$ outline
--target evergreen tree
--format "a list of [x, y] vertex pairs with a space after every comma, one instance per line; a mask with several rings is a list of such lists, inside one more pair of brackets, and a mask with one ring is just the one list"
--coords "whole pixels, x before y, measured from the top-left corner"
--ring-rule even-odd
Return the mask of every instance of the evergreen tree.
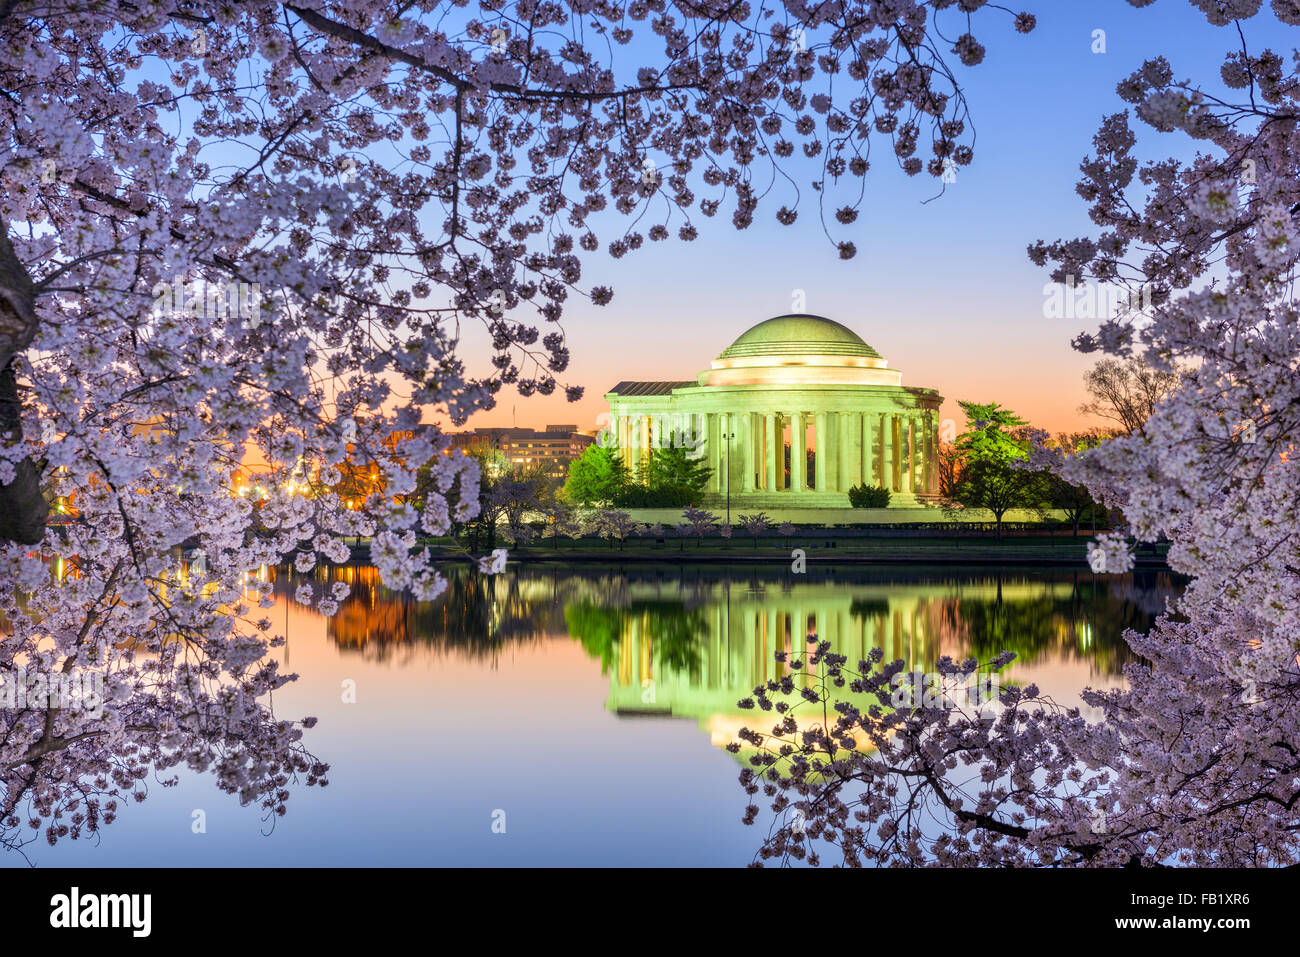
[[577, 459], [572, 462], [564, 486], [564, 494], [569, 500], [586, 505], [611, 502], [618, 492], [626, 486], [629, 480], [628, 470], [616, 450], [593, 444]]

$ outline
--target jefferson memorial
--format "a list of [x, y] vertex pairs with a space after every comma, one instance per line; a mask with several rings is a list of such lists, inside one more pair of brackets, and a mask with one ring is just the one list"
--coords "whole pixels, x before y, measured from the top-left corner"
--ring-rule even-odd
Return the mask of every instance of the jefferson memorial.
[[653, 447], [685, 444], [706, 459], [712, 473], [703, 504], [716, 507], [729, 498], [732, 509], [849, 508], [848, 489], [859, 484], [889, 489], [891, 507], [907, 507], [938, 499], [938, 416], [943, 397], [935, 390], [902, 385], [902, 374], [848, 327], [822, 316], [784, 315], [763, 321], [742, 334], [692, 381], [620, 381], [605, 396], [610, 408], [609, 439], [634, 475], [640, 475]]

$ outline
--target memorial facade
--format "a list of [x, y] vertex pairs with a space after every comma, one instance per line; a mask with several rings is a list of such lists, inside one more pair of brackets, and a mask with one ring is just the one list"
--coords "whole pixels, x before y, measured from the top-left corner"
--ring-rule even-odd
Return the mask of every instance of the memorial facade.
[[935, 390], [902, 385], [902, 375], [853, 331], [829, 318], [807, 315], [785, 315], [763, 321], [742, 334], [693, 380], [619, 382], [604, 396], [611, 407], [605, 442], [615, 447], [634, 475], [640, 475], [655, 446], [684, 445], [713, 469], [703, 504], [716, 507], [729, 498], [732, 508], [774, 510], [785, 508], [846, 508], [849, 488], [860, 485], [889, 489], [891, 507], [909, 507], [938, 498], [939, 409], [944, 398]]

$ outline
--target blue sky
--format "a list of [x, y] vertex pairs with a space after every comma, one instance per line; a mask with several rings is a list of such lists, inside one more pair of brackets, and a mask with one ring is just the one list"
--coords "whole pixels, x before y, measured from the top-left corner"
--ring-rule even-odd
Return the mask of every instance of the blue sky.
[[[573, 355], [569, 381], [588, 387], [585, 400], [571, 406], [558, 396], [523, 399], [503, 391], [498, 408], [472, 417], [470, 426], [511, 424], [512, 412], [521, 426], [567, 421], [594, 428], [604, 391], [620, 379], [691, 378], [747, 327], [791, 310], [793, 289], [804, 289], [808, 311], [837, 319], [855, 330], [904, 373], [905, 384], [937, 388], [948, 398], [943, 414], [961, 421], [956, 399], [997, 400], [1052, 431], [1093, 424], [1074, 413], [1084, 398], [1081, 376], [1095, 360], [1072, 351], [1068, 341], [1089, 323], [1043, 318], [1045, 272], [1029, 263], [1024, 250], [1030, 242], [1094, 233], [1083, 202], [1073, 190], [1101, 117], [1127, 107], [1115, 93], [1116, 83], [1154, 55], [1166, 55], [1176, 75], [1217, 89], [1223, 56], [1240, 45], [1235, 29], [1214, 27], [1187, 0], [1161, 0], [1142, 10], [1121, 1], [1026, 3], [1039, 25], [1027, 36], [1014, 33], [1009, 17], [993, 9], [976, 15], [976, 35], [989, 50], [982, 65], [957, 71], [966, 90], [976, 135], [975, 159], [939, 199], [926, 203], [939, 186], [930, 176], [907, 177], [893, 166], [883, 139], [874, 149], [861, 217], [834, 235], [857, 244], [857, 258], [842, 262], [824, 235], [808, 188], [797, 225], [782, 228], [772, 214], [793, 196], [775, 192], [747, 231], [734, 230], [727, 207], [714, 219], [695, 218], [701, 236], [692, 243], [652, 243], [618, 261], [601, 254], [586, 262], [583, 282], [613, 286], [616, 298], [602, 309], [571, 299], [565, 321]], [[1300, 33], [1264, 13], [1247, 23], [1246, 36], [1252, 55], [1268, 45], [1289, 59]], [[1193, 155], [1197, 145], [1181, 134], [1158, 134], [1134, 120], [1141, 159]], [[487, 348], [472, 332], [465, 337], [465, 355], [475, 369], [486, 372]], [[604, 246], [623, 226], [613, 216], [598, 231]], [[1093, 30], [1105, 30], [1106, 53], [1092, 53]], [[797, 181], [810, 180], [813, 172], [795, 167]], [[950, 37], [963, 32], [953, 19]]]

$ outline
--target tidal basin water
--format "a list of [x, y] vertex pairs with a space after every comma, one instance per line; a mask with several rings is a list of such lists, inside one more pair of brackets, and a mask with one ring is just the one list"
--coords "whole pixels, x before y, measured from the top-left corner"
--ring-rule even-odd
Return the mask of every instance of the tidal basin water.
[[[372, 568], [351, 567], [305, 576], [279, 571], [272, 619], [290, 638], [276, 656], [300, 679], [275, 695], [276, 715], [319, 717], [305, 742], [331, 769], [326, 789], [297, 787], [272, 831], [256, 807], [243, 808], [202, 775], [185, 774], [174, 788], [151, 782], [147, 802], [127, 805], [99, 841], [33, 842], [27, 853], [37, 866], [554, 865], [746, 865], [766, 830], [739, 823], [746, 800], [736, 781], [741, 762], [722, 748], [754, 715], [735, 706], [757, 684], [778, 674], [774, 651], [802, 648], [805, 632], [814, 629], [854, 662], [875, 646], [926, 671], [938, 656], [987, 658], [1008, 649], [1020, 657], [1000, 674], [1002, 682], [1035, 683], [1062, 703], [1077, 703], [1080, 688], [1122, 685], [1122, 665], [1135, 659], [1120, 639], [1125, 628], [1145, 630], [1181, 587], [1166, 571], [1102, 577], [1086, 570], [1017, 568], [822, 567], [794, 576], [784, 569], [665, 564], [594, 567], [520, 565], [492, 578], [452, 568], [450, 590], [437, 602], [417, 603], [382, 589]], [[333, 618], [324, 618], [289, 597], [305, 581], [320, 587], [333, 579], [348, 581], [353, 591]], [[206, 833], [193, 833], [194, 811], [206, 814]], [[3, 863], [23, 867], [22, 857], [10, 853]], [[356, 703], [344, 701], [351, 681]]]

